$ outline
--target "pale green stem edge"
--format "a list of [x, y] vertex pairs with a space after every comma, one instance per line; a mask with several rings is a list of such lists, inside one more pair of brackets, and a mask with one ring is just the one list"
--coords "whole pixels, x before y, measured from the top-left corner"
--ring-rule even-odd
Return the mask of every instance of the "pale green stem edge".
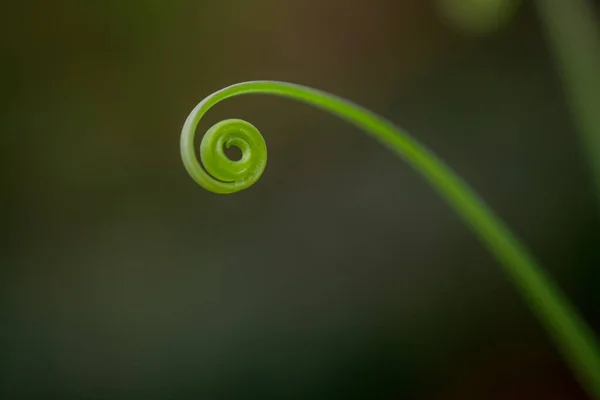
[[196, 157], [194, 142], [196, 128], [203, 115], [213, 106], [224, 99], [245, 94], [267, 94], [295, 99], [327, 111], [362, 129], [410, 164], [439, 192], [470, 227], [501, 264], [518, 289], [533, 312], [547, 330], [566, 361], [582, 385], [595, 397], [600, 398], [600, 354], [594, 334], [557, 286], [500, 220], [462, 179], [432, 153], [409, 135], [385, 119], [349, 101], [322, 91], [290, 83], [271, 81], [252, 81], [229, 86], [210, 95], [197, 105], [186, 120], [181, 135], [181, 153], [184, 164], [191, 177], [206, 189], [221, 193], [230, 193], [247, 187], [244, 182], [232, 183], [218, 181], [205, 171]]
[[581, 136], [582, 147], [590, 168], [598, 202], [600, 202], [600, 47], [600, 30], [597, 20], [597, 15], [590, 0], [536, 0], [535, 3], [543, 26], [547, 35], [551, 49], [554, 53], [572, 115], [577, 129]]

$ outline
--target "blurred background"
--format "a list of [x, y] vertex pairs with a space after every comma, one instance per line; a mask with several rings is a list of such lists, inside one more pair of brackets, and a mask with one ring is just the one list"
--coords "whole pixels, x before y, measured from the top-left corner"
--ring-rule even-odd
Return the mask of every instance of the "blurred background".
[[408, 166], [362, 132], [316, 109], [275, 97], [247, 96], [229, 100], [212, 110], [198, 128], [200, 133], [222, 118], [244, 118], [262, 129], [270, 153], [267, 169], [256, 186], [234, 195], [216, 195], [199, 188], [188, 176], [179, 157], [179, 132], [188, 113], [204, 96], [229, 84], [254, 79], [284, 80], [312, 86], [346, 97], [396, 122], [441, 157], [472, 185], [536, 256], [598, 333], [600, 329], [600, 230], [593, 179], [553, 52], [536, 7], [531, 2], [444, 0], [159, 0], [33, 1], [3, 3], [0, 43], [2, 49], [0, 123], [2, 234], [0, 257], [0, 399], [585, 399], [584, 393], [499, 265], [436, 193]]

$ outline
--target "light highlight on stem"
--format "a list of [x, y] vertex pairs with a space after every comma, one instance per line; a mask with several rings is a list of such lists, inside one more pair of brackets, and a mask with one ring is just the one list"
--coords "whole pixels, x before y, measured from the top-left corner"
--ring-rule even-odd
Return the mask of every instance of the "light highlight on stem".
[[536, 0], [534, 2], [556, 58], [558, 69], [564, 84], [564, 90], [575, 125], [581, 136], [583, 150], [591, 170], [596, 193], [597, 201], [600, 202], [600, 112], [598, 112], [600, 103], [600, 30], [596, 11], [592, 0]]
[[[505, 271], [514, 283], [533, 312], [548, 331], [566, 360], [582, 384], [592, 394], [600, 398], [600, 354], [594, 335], [561, 291], [504, 225], [462, 179], [434, 155], [403, 131], [381, 117], [345, 99], [314, 89], [290, 83], [270, 81], [252, 81], [229, 86], [208, 96], [194, 108], [184, 124], [180, 143], [183, 162], [191, 177], [205, 189], [218, 193], [232, 193], [248, 187], [259, 178], [266, 163], [266, 148], [259, 132], [248, 123], [238, 120], [226, 120], [211, 128], [208, 135], [204, 137], [201, 148], [214, 148], [214, 152], [201, 152], [203, 164], [212, 176], [204, 170], [197, 159], [194, 144], [195, 131], [201, 118], [212, 106], [227, 98], [244, 94], [257, 93], [276, 95], [301, 101], [329, 112], [362, 129], [410, 164], [431, 184], [462, 218], [503, 266]], [[239, 146], [243, 152], [241, 168], [233, 161], [225, 161], [222, 146], [223, 142]], [[224, 132], [222, 137], [214, 131]]]

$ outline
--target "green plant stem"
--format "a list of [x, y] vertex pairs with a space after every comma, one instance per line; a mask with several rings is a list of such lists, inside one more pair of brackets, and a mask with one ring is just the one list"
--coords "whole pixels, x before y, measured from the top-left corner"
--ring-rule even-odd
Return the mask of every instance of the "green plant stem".
[[584, 152], [591, 170], [598, 201], [600, 202], [600, 68], [600, 31], [595, 16], [595, 11], [590, 1], [586, 0], [536, 0], [536, 4], [541, 21], [545, 29], [551, 48], [555, 54], [560, 73], [565, 86], [565, 91], [577, 130], [580, 132]]
[[[268, 94], [295, 99], [327, 111], [364, 130], [410, 164], [421, 173], [472, 229], [500, 263], [514, 283], [533, 312], [550, 334], [566, 360], [584, 387], [592, 394], [600, 398], [600, 353], [593, 333], [581, 318], [561, 291], [504, 225], [462, 179], [434, 155], [403, 131], [388, 121], [369, 111], [346, 100], [318, 90], [284, 82], [264, 81], [253, 81], [230, 86], [210, 95], [197, 105], [184, 124], [181, 139], [181, 152], [184, 165], [194, 180], [209, 190], [221, 193], [231, 193], [249, 186], [245, 178], [237, 170], [240, 180], [225, 182], [214, 178], [202, 168], [196, 156], [194, 145], [195, 130], [202, 116], [215, 104], [227, 98], [244, 94], [257, 93]], [[252, 144], [246, 144], [245, 148], [247, 152], [242, 158], [258, 156], [257, 164], [263, 166], [266, 161], [266, 148], [252, 153]], [[235, 135], [233, 128], [227, 129], [228, 120], [217, 124], [228, 135]], [[252, 184], [257, 178], [252, 172], [249, 179]], [[206, 169], [211, 169], [203, 158]], [[217, 150], [222, 146], [222, 142], [216, 146]], [[240, 120], [229, 120], [238, 124]]]

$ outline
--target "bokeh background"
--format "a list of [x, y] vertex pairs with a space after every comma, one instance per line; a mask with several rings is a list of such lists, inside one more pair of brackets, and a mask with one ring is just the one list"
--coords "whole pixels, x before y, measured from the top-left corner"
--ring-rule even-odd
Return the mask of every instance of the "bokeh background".
[[179, 157], [179, 133], [187, 114], [204, 96], [224, 86], [244, 80], [273, 79], [301, 83], [347, 97], [398, 123], [439, 155], [481, 194], [545, 266], [597, 332], [600, 328], [599, 240], [598, 209], [591, 175], [550, 44], [534, 7], [526, 1], [517, 8], [482, 9], [456, 19], [452, 4], [418, 0], [159, 0], [29, 1], [3, 3], [0, 28], [2, 90], [0, 100], [2, 210], [0, 334], [0, 399], [584, 399], [583, 392], [498, 264], [435, 192], [408, 166], [362, 132], [322, 112], [288, 100], [259, 96], [235, 98], [210, 111], [200, 130], [225, 117], [245, 118], [260, 128], [267, 142], [270, 162], [258, 184], [236, 195], [222, 196], [204, 191], [188, 177]]

